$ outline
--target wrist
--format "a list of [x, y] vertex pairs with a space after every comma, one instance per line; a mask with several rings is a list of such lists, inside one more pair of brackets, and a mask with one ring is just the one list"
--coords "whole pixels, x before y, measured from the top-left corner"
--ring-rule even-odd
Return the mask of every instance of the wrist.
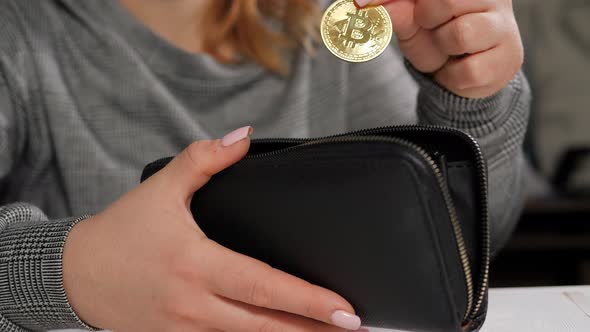
[[92, 218], [88, 218], [74, 224], [67, 236], [64, 246], [62, 262], [63, 280], [64, 289], [69, 305], [78, 318], [84, 325], [95, 326], [100, 326], [91, 313], [97, 313], [97, 309], [92, 307], [96, 304], [90, 291], [89, 282], [92, 278], [88, 270], [92, 266], [91, 262], [91, 256], [89, 253], [88, 234], [92, 234]]

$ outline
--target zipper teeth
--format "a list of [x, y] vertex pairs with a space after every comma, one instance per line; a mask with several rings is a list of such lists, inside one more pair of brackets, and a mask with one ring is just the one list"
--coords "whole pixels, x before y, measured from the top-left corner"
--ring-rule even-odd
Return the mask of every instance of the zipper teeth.
[[[444, 201], [451, 221], [453, 232], [455, 237], [467, 288], [467, 306], [463, 318], [463, 322], [467, 320], [472, 311], [474, 303], [474, 291], [471, 268], [465, 242], [454, 204], [448, 187], [440, 169], [431, 156], [421, 147], [409, 141], [400, 138], [396, 138], [380, 136], [363, 136], [338, 136], [315, 140], [299, 139], [286, 139], [280, 142], [289, 143], [304, 143], [302, 144], [270, 152], [249, 156], [249, 159], [253, 159], [266, 158], [312, 145], [323, 144], [333, 142], [349, 142], [376, 141], [374, 140], [393, 142], [405, 146], [418, 152], [428, 163], [435, 174], [439, 187], [442, 192]], [[277, 143], [277, 140], [272, 141]]]
[[471, 312], [466, 317], [465, 322], [472, 320], [476, 317], [480, 310], [484, 300], [489, 280], [490, 248], [489, 215], [487, 200], [488, 199], [487, 168], [482, 152], [476, 140], [472, 137], [459, 130], [451, 128], [439, 126], [427, 126], [407, 125], [409, 126], [389, 127], [385, 127], [365, 130], [356, 134], [359, 134], [383, 131], [397, 132], [408, 131], [444, 132], [456, 135], [470, 142], [470, 146], [476, 157], [477, 171], [481, 175], [479, 184], [480, 194], [482, 198], [481, 211], [481, 217], [483, 221], [481, 226], [483, 235], [482, 244], [482, 259], [480, 275], [477, 287], [478, 291], [476, 300]]
[[[482, 226], [481, 224], [482, 242], [481, 250], [482, 260], [480, 270], [480, 274], [477, 286], [477, 298], [471, 312], [467, 314], [467, 318], [464, 323], [474, 319], [480, 311], [486, 292], [489, 280], [490, 248], [489, 219], [489, 214], [487, 202], [488, 197], [487, 186], [487, 167], [480, 148], [476, 140], [472, 137], [457, 129], [440, 126], [406, 125], [391, 127], [383, 127], [371, 129], [367, 129], [349, 133], [318, 138], [317, 140], [321, 140], [348, 136], [353, 135], [364, 135], [401, 132], [413, 131], [436, 132], [442, 132], [452, 134], [468, 141], [470, 146], [476, 157], [476, 166], [478, 174], [480, 174], [479, 192], [482, 198], [481, 211]], [[254, 141], [260, 143], [280, 143], [293, 144], [311, 142], [313, 139], [299, 139], [287, 138], [285, 139], [259, 139]], [[250, 157], [269, 155], [273, 152], [256, 155]], [[429, 158], [430, 156], [425, 152]]]
[[485, 162], [483, 159], [481, 151], [478, 145], [474, 145], [474, 149], [478, 150], [478, 171], [485, 176], [480, 177], [480, 193], [481, 197], [484, 197], [484, 204], [482, 204], [482, 212], [485, 221], [482, 225], [483, 240], [482, 241], [482, 251], [483, 257], [481, 267], [481, 279], [478, 286], [479, 290], [477, 300], [475, 304], [474, 310], [468, 319], [473, 320], [478, 314], [481, 309], [489, 284], [490, 254], [490, 246], [491, 240], [489, 224], [489, 208], [487, 203], [488, 195], [487, 187], [488, 189], [487, 167]]
[[476, 157], [476, 162], [477, 172], [482, 175], [479, 179], [480, 181], [479, 186], [480, 194], [482, 198], [481, 211], [481, 217], [483, 221], [481, 226], [483, 235], [482, 244], [482, 259], [480, 275], [477, 287], [477, 298], [470, 314], [466, 315], [465, 323], [472, 320], [476, 317], [480, 310], [484, 300], [489, 280], [490, 248], [489, 215], [487, 200], [488, 198], [487, 167], [483, 155], [478, 143], [474, 138], [459, 130], [451, 128], [439, 126], [429, 126], [407, 125], [408, 126], [390, 127], [386, 127], [363, 130], [355, 134], [368, 134], [372, 132], [386, 131], [395, 132], [409, 131], [444, 132], [458, 136], [470, 142], [470, 146]]
[[463, 317], [463, 321], [466, 321], [472, 311], [474, 299], [474, 291], [471, 267], [470, 266], [469, 259], [462, 231], [451, 195], [447, 184], [439, 168], [426, 152], [422, 150], [422, 153], [429, 157], [427, 159], [431, 165], [436, 175], [439, 185], [442, 190], [443, 195], [451, 221], [453, 230], [457, 244], [460, 257], [467, 286], [467, 306]]

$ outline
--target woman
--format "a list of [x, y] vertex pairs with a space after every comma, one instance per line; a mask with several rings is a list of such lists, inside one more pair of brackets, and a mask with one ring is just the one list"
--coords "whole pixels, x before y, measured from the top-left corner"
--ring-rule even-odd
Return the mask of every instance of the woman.
[[[186, 206], [191, 196], [214, 174], [243, 158], [248, 149], [252, 123], [259, 137], [295, 137], [327, 135], [365, 127], [413, 122], [454, 126], [474, 134], [481, 142], [490, 166], [493, 242], [497, 247], [507, 236], [521, 207], [521, 144], [528, 114], [529, 92], [524, 78], [518, 73], [522, 60], [522, 47], [509, 0], [397, 0], [387, 5], [407, 66], [393, 49], [372, 62], [352, 65], [338, 60], [321, 46], [312, 51], [311, 38], [317, 31], [317, 15], [331, 1], [294, 0], [271, 1], [241, 0], [228, 1], [62, 0], [44, 1], [0, 0], [0, 203], [0, 331], [12, 331], [91, 327], [119, 331], [323, 331], [357, 330], [361, 323], [350, 304], [337, 295], [228, 250], [205, 238]], [[142, 185], [136, 186], [142, 166], [156, 158], [176, 153], [188, 146], [168, 167]], [[240, 127], [222, 139], [192, 142], [196, 139], [209, 139]]]

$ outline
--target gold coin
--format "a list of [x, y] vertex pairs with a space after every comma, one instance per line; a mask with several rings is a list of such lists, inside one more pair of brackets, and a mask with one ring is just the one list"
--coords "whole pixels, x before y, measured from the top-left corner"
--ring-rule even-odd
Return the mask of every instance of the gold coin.
[[321, 33], [322, 39], [327, 48], [336, 56], [343, 60], [351, 62], [364, 62], [369, 61], [379, 56], [390, 44], [393, 32], [391, 19], [387, 11], [383, 6], [369, 7], [361, 9], [357, 8], [353, 0], [338, 0], [331, 5], [326, 11], [322, 19], [321, 26]]

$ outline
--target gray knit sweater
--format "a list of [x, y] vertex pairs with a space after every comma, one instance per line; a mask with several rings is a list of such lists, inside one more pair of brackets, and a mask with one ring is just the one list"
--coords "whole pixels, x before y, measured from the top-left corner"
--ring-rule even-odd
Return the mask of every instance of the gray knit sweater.
[[61, 261], [64, 242], [70, 229], [82, 216], [97, 213], [137, 184], [143, 165], [157, 158], [175, 154], [194, 140], [219, 137], [230, 130], [249, 124], [254, 125], [256, 137], [301, 137], [320, 136], [369, 127], [413, 123], [445, 125], [466, 130], [480, 140], [490, 167], [490, 198], [494, 247], [503, 242], [513, 226], [522, 203], [521, 186], [523, 160], [521, 146], [527, 121], [530, 95], [526, 81], [520, 73], [500, 94], [481, 100], [468, 100], [451, 94], [427, 78], [406, 67], [393, 47], [378, 59], [364, 64], [348, 64], [337, 59], [321, 47], [313, 57], [301, 51], [291, 54], [292, 74], [285, 78], [266, 72], [255, 64], [221, 65], [205, 55], [194, 55], [179, 50], [140, 24], [114, 0], [0, 0], [0, 331], [22, 331], [88, 327], [80, 321], [68, 303], [63, 286]]

